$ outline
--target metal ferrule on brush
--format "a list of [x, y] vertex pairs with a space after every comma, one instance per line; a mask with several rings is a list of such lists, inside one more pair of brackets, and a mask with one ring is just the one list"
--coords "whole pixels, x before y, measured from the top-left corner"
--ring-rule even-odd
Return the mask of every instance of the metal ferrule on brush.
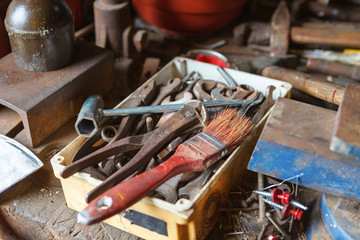
[[202, 132], [183, 143], [184, 147], [190, 148], [205, 160], [204, 165], [205, 163], [206, 167], [210, 166], [211, 165], [216, 161], [227, 154], [228, 150], [226, 145], [211, 135], [206, 132]]

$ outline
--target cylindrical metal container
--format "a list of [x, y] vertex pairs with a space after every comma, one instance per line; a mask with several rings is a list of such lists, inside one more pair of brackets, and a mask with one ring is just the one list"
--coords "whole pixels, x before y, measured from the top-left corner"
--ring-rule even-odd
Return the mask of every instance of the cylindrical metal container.
[[73, 17], [72, 12], [63, 0], [13, 0], [8, 8], [5, 20], [5, 24], [10, 40], [11, 47], [14, 54], [15, 63], [22, 68], [31, 71], [39, 71], [44, 72], [59, 69], [70, 64], [74, 54], [75, 39]]

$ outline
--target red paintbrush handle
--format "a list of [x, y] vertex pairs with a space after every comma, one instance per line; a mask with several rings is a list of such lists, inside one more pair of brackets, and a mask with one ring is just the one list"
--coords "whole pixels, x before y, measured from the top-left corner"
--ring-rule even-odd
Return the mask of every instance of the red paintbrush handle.
[[154, 168], [136, 176], [115, 186], [89, 203], [89, 205], [82, 211], [78, 215], [78, 223], [89, 225], [99, 222], [123, 211], [144, 197], [170, 178], [186, 170], [181, 165], [185, 164], [181, 157], [172, 156], [173, 157]]
[[151, 192], [170, 178], [178, 174], [190, 171], [201, 171], [224, 155], [226, 151], [226, 145], [225, 145], [203, 132], [195, 136], [179, 146], [173, 156], [163, 163], [154, 168], [117, 185], [104, 193], [97, 198], [90, 202], [86, 208], [78, 214], [78, 223], [89, 225], [99, 222], [116, 214], [126, 209]]

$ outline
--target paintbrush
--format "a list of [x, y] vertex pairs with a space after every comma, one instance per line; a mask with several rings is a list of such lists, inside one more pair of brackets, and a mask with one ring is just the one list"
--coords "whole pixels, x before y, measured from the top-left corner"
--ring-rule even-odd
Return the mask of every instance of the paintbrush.
[[89, 203], [89, 205], [82, 211], [78, 213], [77, 223], [88, 225], [97, 223], [114, 215], [121, 212], [129, 207], [151, 192], [163, 183], [172, 177], [182, 173], [193, 171], [202, 171], [233, 150], [247, 138], [251, 133], [254, 127], [251, 123], [251, 120], [237, 115], [235, 109], [226, 109], [221, 112], [201, 132], [178, 146], [176, 152], [167, 160], [154, 168], [136, 176], [113, 187]]

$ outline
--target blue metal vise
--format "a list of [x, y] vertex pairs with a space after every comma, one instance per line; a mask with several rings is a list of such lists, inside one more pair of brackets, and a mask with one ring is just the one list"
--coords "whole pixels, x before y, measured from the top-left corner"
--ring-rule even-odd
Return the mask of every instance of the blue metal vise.
[[360, 153], [360, 86], [348, 85], [338, 112], [295, 101], [289, 99], [281, 98], [276, 102], [257, 144], [248, 166], [250, 170], [284, 180], [300, 174], [299, 184], [319, 191], [354, 200], [360, 201], [360, 164], [359, 159]]
[[306, 232], [307, 239], [335, 239], [348, 240], [359, 239], [360, 233], [360, 204], [357, 202], [329, 195], [323, 194], [321, 198], [317, 200], [313, 209], [311, 215], [310, 221], [308, 226]]

